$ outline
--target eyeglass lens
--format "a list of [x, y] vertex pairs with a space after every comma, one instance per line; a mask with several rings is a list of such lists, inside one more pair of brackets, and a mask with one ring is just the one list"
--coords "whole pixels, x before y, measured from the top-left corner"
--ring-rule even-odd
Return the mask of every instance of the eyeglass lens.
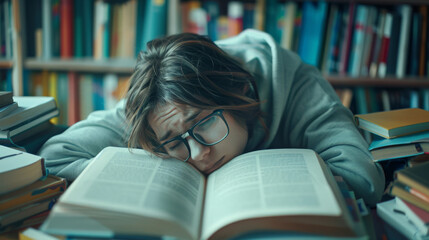
[[[213, 145], [224, 139], [228, 133], [228, 128], [224, 120], [218, 115], [214, 115], [201, 122], [193, 128], [193, 133], [197, 141], [203, 144], [208, 145]], [[183, 140], [175, 140], [164, 145], [165, 149], [170, 156], [183, 160], [188, 159], [189, 153], [188, 149]]]

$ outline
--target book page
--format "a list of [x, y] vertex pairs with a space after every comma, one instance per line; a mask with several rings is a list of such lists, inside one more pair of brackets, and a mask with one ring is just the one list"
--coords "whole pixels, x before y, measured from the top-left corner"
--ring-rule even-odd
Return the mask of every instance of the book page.
[[245, 154], [234, 159], [209, 176], [207, 183], [206, 199], [203, 222], [203, 238], [205, 239], [219, 228], [232, 222], [243, 219], [267, 216], [292, 215], [340, 215], [341, 210], [319, 164], [319, 160], [313, 151], [298, 149], [280, 149], [278, 150], [267, 150]]
[[142, 150], [133, 149], [131, 154], [127, 148], [106, 148], [85, 170], [66, 192], [60, 202], [62, 204], [71, 204], [100, 209], [145, 216], [174, 221], [180, 224], [190, 232], [197, 235], [199, 231], [203, 198], [204, 178], [200, 173], [184, 162], [172, 159], [162, 159], [151, 156]]

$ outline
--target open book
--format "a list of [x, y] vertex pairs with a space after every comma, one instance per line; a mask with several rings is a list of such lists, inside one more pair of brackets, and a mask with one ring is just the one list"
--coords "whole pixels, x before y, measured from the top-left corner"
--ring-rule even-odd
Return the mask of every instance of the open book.
[[244, 154], [235, 158], [207, 177], [188, 164], [174, 159], [161, 159], [148, 154], [145, 150], [109, 147], [100, 153], [71, 185], [54, 207], [49, 217], [41, 227], [43, 231], [53, 234], [72, 236], [88, 236], [103, 237], [128, 236], [173, 236], [180, 239], [226, 239], [253, 232], [292, 232], [328, 236], [356, 236], [356, 227], [333, 177], [321, 158], [313, 150], [295, 149], [261, 150]]

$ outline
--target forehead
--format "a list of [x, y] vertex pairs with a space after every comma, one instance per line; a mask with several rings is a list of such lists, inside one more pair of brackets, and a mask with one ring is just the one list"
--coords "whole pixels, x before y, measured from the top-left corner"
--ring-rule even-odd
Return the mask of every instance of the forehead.
[[158, 138], [164, 135], [168, 131], [181, 132], [186, 130], [183, 129], [186, 123], [185, 120], [194, 115], [200, 111], [200, 109], [187, 105], [173, 104], [170, 103], [165, 105], [159, 106], [153, 111], [149, 115], [149, 123], [151, 127], [154, 131]]

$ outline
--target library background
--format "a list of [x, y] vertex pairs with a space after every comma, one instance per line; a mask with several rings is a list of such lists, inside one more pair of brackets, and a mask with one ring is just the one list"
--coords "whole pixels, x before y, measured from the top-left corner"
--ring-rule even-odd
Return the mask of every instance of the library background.
[[56, 120], [59, 124], [70, 125], [86, 117], [91, 111], [111, 108], [126, 91], [128, 79], [132, 72], [137, 53], [145, 48], [145, 43], [155, 37], [182, 32], [193, 32], [207, 35], [214, 40], [233, 36], [247, 28], [256, 28], [270, 33], [279, 44], [298, 53], [305, 62], [317, 66], [338, 93], [344, 104], [357, 114], [409, 107], [417, 107], [429, 110], [429, 80], [428, 1], [423, 0], [403, 1], [345, 1], [284, 1], [274, 0], [232, 1], [128, 0], [0, 0], [0, 90], [13, 91], [15, 96], [31, 96], [46, 95], [55, 97], [61, 113]]

